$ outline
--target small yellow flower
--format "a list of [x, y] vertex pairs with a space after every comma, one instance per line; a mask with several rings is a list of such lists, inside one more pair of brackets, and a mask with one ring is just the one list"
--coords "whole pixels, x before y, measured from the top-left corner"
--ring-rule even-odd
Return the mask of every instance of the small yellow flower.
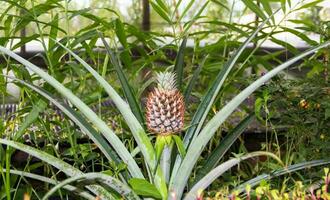
[[30, 195], [28, 193], [24, 193], [24, 200], [30, 200]]
[[320, 109], [321, 105], [318, 103], [316, 103], [315, 106], [316, 109]]
[[309, 103], [304, 99], [303, 99], [299, 102], [299, 106], [304, 109], [308, 109], [309, 107]]

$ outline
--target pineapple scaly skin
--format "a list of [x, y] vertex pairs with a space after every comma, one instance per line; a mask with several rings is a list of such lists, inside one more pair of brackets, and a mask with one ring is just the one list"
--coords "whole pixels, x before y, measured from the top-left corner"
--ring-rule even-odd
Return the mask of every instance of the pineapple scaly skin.
[[146, 118], [147, 126], [150, 131], [159, 135], [166, 136], [178, 133], [183, 129], [184, 121], [184, 114], [185, 110], [184, 99], [182, 95], [176, 87], [175, 74], [168, 72], [157, 74], [157, 86], [154, 91], [150, 92], [147, 99], [146, 108]]

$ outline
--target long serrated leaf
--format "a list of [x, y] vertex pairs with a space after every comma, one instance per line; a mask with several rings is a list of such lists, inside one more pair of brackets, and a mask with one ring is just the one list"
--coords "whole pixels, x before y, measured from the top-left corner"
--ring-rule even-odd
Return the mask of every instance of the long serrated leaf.
[[[41, 95], [47, 99], [51, 102], [56, 106], [74, 122], [94, 143], [101, 151], [109, 161], [113, 161], [117, 164], [123, 163], [120, 159], [117, 154], [105, 140], [80, 114], [66, 104], [60, 102], [50, 94], [46, 91], [39, 87], [28, 83], [22, 80], [12, 77], [6, 76], [6, 77], [14, 80], [28, 87]], [[130, 177], [126, 174], [121, 172], [120, 177], [124, 180], [126, 180]], [[17, 137], [17, 133], [16, 132], [15, 137]]]
[[[205, 121], [207, 115], [224, 82], [230, 71], [234, 66], [236, 62], [247, 46], [262, 28], [269, 20], [271, 18], [267, 18], [267, 20], [262, 23], [246, 40], [229, 60], [226, 62], [210, 88], [204, 96], [202, 101], [199, 105], [190, 123], [190, 127], [184, 137], [183, 141], [186, 148], [188, 147], [192, 140], [196, 137]], [[178, 155], [173, 168], [170, 184], [172, 182], [182, 161]], [[272, 16], [279, 11], [277, 10]]]
[[159, 166], [161, 169], [164, 175], [166, 183], [168, 183], [170, 175], [171, 163], [171, 155], [173, 147], [173, 146], [171, 143], [170, 145], [168, 140], [167, 142], [165, 138], [165, 142], [168, 144], [165, 145], [160, 159]]
[[263, 156], [267, 156], [271, 157], [275, 159], [281, 163], [281, 162], [278, 157], [274, 154], [269, 152], [264, 152], [260, 151], [262, 152], [252, 152], [240, 157], [231, 159], [221, 164], [211, 171], [198, 182], [192, 188], [185, 197], [184, 200], [193, 200], [197, 198], [199, 194], [198, 195], [199, 191], [204, 191], [210, 184], [224, 173], [230, 169], [234, 166], [247, 159], [255, 157]]
[[187, 37], [186, 37], [184, 38], [183, 39], [181, 45], [180, 45], [178, 53], [176, 57], [174, 69], [173, 69], [176, 73], [177, 81], [177, 85], [180, 91], [181, 89], [182, 91], [182, 81], [184, 77], [183, 78], [184, 64], [184, 54], [187, 42]]
[[115, 152], [99, 133], [77, 112], [72, 109], [72, 108], [65, 104], [60, 102], [50, 94], [46, 91], [39, 87], [31, 84], [19, 79], [12, 77], [6, 76], [6, 77], [16, 81], [28, 87], [38, 93], [51, 102], [56, 106], [74, 122], [84, 133], [88, 135], [91, 140], [95, 143], [108, 160], [113, 161], [114, 161], [119, 164], [121, 161]]
[[256, 90], [269, 80], [280, 72], [299, 60], [315, 52], [324, 47], [330, 46], [330, 42], [327, 42], [320, 45], [302, 53], [299, 55], [276, 67], [260, 78], [251, 84], [245, 89], [236, 96], [221, 109], [205, 126], [199, 135], [192, 142], [187, 151], [186, 156], [176, 174], [171, 185], [170, 186], [170, 190], [172, 190], [176, 193], [178, 198], [180, 198], [191, 172], [204, 148], [212, 137], [216, 131], [221, 125], [234, 111], [238, 106]]
[[264, 174], [256, 177], [240, 185], [233, 190], [236, 191], [240, 193], [244, 191], [246, 186], [247, 185], [251, 185], [249, 186], [253, 187], [257, 185], [263, 180], [269, 180], [276, 177], [295, 172], [296, 171], [302, 170], [305, 169], [309, 169], [312, 167], [313, 167], [330, 164], [330, 159], [326, 159], [322, 160], [318, 160], [308, 161], [292, 165], [286, 167], [281, 169], [276, 170], [269, 174]]
[[128, 151], [125, 146], [118, 137], [107, 125], [104, 121], [103, 121], [83, 102], [68, 89], [65, 87], [54, 78], [40, 68], [23, 58], [19, 56], [13, 52], [7, 49], [0, 45], [0, 51], [4, 53], [13, 58], [37, 74], [56, 89], [60, 93], [64, 96], [84, 114], [102, 133], [103, 135], [108, 141], [116, 151], [121, 158], [123, 160], [127, 162], [128, 168], [130, 172], [133, 177], [143, 178], [143, 174], [135, 161]]
[[[23, 171], [15, 170], [10, 170], [10, 174], [17, 175], [27, 178], [36, 180], [40, 181], [44, 183], [55, 185], [59, 183], [59, 182], [53, 179], [35, 174]], [[66, 185], [62, 187], [70, 192], [73, 192], [82, 197], [86, 199], [93, 200], [95, 200], [95, 197], [90, 194], [89, 193], [78, 188], [74, 186], [70, 185]], [[6, 169], [1, 169], [5, 172], [6, 172]]]
[[[218, 94], [226, 78], [240, 56], [248, 45], [257, 34], [262, 28], [269, 20], [271, 18], [267, 18], [267, 20], [262, 23], [246, 40], [235, 53], [224, 65], [222, 69], [217, 76], [215, 80], [210, 88], [204, 96], [202, 101], [199, 105], [190, 123], [190, 127], [187, 131], [184, 137], [184, 144], [186, 148], [187, 148], [197, 135], [199, 132], [214, 101]], [[172, 174], [171, 178], [171, 182], [172, 182], [182, 161], [178, 155], [174, 165]], [[272, 16], [279, 11], [277, 10]]]
[[197, 172], [197, 173], [196, 177], [194, 181], [195, 183], [197, 182], [214, 168], [219, 162], [223, 157], [225, 154], [236, 140], [243, 132], [247, 126], [251, 123], [254, 118], [255, 120], [255, 114], [251, 114], [244, 119], [230, 132], [228, 134], [214, 149], [205, 162], [205, 163]]
[[[154, 149], [151, 143], [142, 126], [132, 112], [128, 105], [118, 94], [105, 79], [101, 76], [90, 66], [83, 60], [69, 49], [60, 43], [57, 43], [63, 48], [82, 64], [97, 80], [102, 86], [113, 101], [119, 111], [120, 111], [133, 134], [134, 138], [138, 145], [143, 155], [151, 170], [151, 171], [155, 171], [154, 166], [156, 166], [156, 158]], [[164, 178], [160, 169], [158, 168], [156, 171], [156, 176], [154, 177], [155, 183], [159, 190], [162, 194], [163, 198], [167, 198], [167, 187]], [[140, 178], [139, 176], [135, 178]]]
[[74, 176], [67, 179], [56, 185], [43, 196], [42, 200], [46, 200], [52, 196], [56, 191], [65, 186], [71, 183], [78, 181], [84, 181], [91, 182], [95, 181], [103, 183], [123, 197], [127, 199], [137, 200], [141, 199], [125, 184], [124, 184], [115, 178], [112, 177], [106, 174], [100, 173], [90, 172], [92, 173], [88, 173]]
[[[190, 124], [191, 126], [188, 130], [184, 138], [184, 143], [186, 147], [188, 146], [192, 139], [192, 138], [196, 137], [197, 134], [200, 130], [210, 109], [224, 82], [229, 73], [244, 50], [252, 40], [262, 28], [269, 20], [271, 18], [269, 18], [261, 24], [240, 47], [235, 53], [224, 65], [222, 69], [218, 75], [217, 76], [211, 87], [208, 91], [206, 95], [204, 96], [203, 100], [199, 105], [195, 114], [194, 115], [192, 120]], [[198, 124], [197, 126], [194, 124]]]
[[[4, 139], [0, 139], [0, 144], [3, 144], [22, 151], [27, 153], [51, 165], [65, 173], [66, 175], [71, 176], [75, 176], [82, 175], [83, 173], [69, 164], [45, 152], [40, 150], [21, 143], [16, 142]], [[101, 187], [95, 185], [87, 187], [95, 194], [98, 195], [104, 194], [108, 193]], [[109, 198], [111, 199], [111, 195]]]
[[121, 113], [125, 119], [133, 134], [133, 135], [137, 142], [146, 159], [151, 163], [155, 163], [154, 151], [151, 143], [149, 139], [145, 133], [141, 125], [138, 121], [137, 119], [131, 111], [128, 104], [121, 98], [118, 94], [103, 77], [99, 74], [90, 66], [83, 60], [69, 49], [60, 43], [57, 43], [63, 48], [82, 64], [92, 75], [96, 78], [100, 85], [102, 85], [105, 90], [111, 98], [115, 104], [117, 108]]

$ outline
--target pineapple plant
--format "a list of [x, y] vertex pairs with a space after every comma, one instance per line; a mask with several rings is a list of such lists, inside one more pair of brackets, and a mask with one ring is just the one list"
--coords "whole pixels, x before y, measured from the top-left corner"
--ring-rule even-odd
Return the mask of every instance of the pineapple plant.
[[[146, 104], [146, 122], [148, 130], [153, 133], [157, 134], [155, 146], [157, 163], [156, 161], [155, 170], [159, 163], [169, 163], [170, 155], [171, 150], [173, 146], [173, 138], [181, 156], [184, 157], [185, 153], [182, 141], [180, 137], [175, 134], [179, 133], [183, 129], [184, 123], [184, 118], [185, 108], [184, 99], [181, 93], [177, 88], [176, 83], [176, 74], [173, 72], [161, 72], [156, 74], [156, 81], [157, 85], [154, 90], [149, 93]], [[162, 170], [164, 172], [167, 182], [169, 177], [169, 167], [161, 164]]]
[[162, 72], [157, 74], [156, 79], [157, 83], [157, 87], [153, 91], [149, 93], [147, 100], [146, 107], [146, 120], [149, 131], [158, 134], [156, 135], [167, 136], [178, 133], [183, 129], [184, 121], [184, 114], [185, 110], [184, 99], [181, 93], [176, 87], [176, 77], [174, 73], [170, 72]]
[[[113, 177], [101, 171], [100, 172], [84, 173], [69, 163], [48, 153], [16, 141], [0, 138], [0, 144], [23, 151], [56, 168], [66, 174], [68, 178], [60, 183], [55, 182], [47, 177], [34, 176], [48, 183], [57, 185], [45, 195], [44, 200], [58, 189], [62, 187], [70, 192], [79, 190], [75, 185], [64, 185], [79, 180], [98, 180], [89, 185], [84, 185], [84, 191], [77, 194], [88, 199], [94, 199], [99, 196], [103, 199], [115, 199], [119, 197], [127, 199], [153, 198], [158, 199], [183, 199], [187, 200], [199, 198], [201, 191], [205, 190], [211, 183], [232, 167], [247, 159], [266, 155], [278, 160], [276, 156], [269, 152], [253, 152], [237, 156], [219, 164], [223, 156], [216, 151], [210, 152], [218, 158], [204, 163], [202, 167], [204, 175], [195, 184], [188, 187], [189, 179], [194, 178], [195, 167], [203, 151], [222, 123], [237, 109], [240, 104], [267, 81], [292, 64], [324, 47], [330, 46], [330, 42], [326, 42], [308, 50], [279, 65], [251, 84], [225, 105], [209, 119], [206, 119], [211, 107], [231, 70], [242, 53], [269, 19], [265, 20], [230, 58], [226, 61], [209, 89], [203, 97], [190, 123], [182, 141], [175, 133], [179, 133], [183, 128], [184, 105], [182, 96], [175, 86], [175, 74], [169, 73], [158, 73], [157, 78], [157, 86], [148, 98], [146, 117], [148, 130], [158, 135], [154, 149], [152, 141], [145, 132], [141, 123], [138, 118], [140, 112], [121, 66], [109, 46], [105, 45], [123, 87], [128, 103], [124, 100], [104, 78], [79, 56], [60, 42], [53, 41], [59, 46], [63, 48], [79, 62], [85, 69], [91, 73], [113, 101], [129, 127], [145, 164], [146, 168], [141, 168], [141, 162], [135, 159], [132, 152], [111, 128], [96, 113], [68, 88], [42, 69], [3, 46], [0, 46], [0, 52], [14, 59], [37, 74], [73, 105], [75, 109], [64, 104], [49, 93], [38, 87], [17, 78], [11, 78], [36, 92], [56, 105], [85, 132], [110, 162], [118, 164], [124, 163], [128, 166], [125, 171], [117, 177]], [[177, 145], [180, 155], [175, 155], [175, 160], [170, 158], [170, 151], [163, 161], [159, 164], [159, 156], [164, 143], [170, 147], [173, 143], [168, 140], [173, 138]], [[238, 130], [233, 137], [226, 138], [219, 143], [225, 153], [239, 135]], [[0, 171], [6, 174], [8, 180], [10, 174], [18, 174], [22, 176], [32, 175], [16, 170], [11, 170], [10, 166]], [[243, 120], [240, 126], [244, 128], [254, 116], [250, 116]], [[326, 160], [318, 161], [314, 166], [330, 163]], [[284, 170], [292, 168], [296, 170], [296, 166], [285, 166]], [[311, 163], [303, 164], [309, 167]]]

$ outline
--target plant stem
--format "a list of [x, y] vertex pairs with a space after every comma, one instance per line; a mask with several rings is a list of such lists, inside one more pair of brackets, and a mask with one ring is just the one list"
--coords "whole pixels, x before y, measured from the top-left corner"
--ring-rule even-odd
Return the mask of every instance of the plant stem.
[[168, 183], [170, 176], [171, 157], [171, 154], [173, 145], [171, 144], [169, 145], [165, 145], [165, 146], [162, 153], [160, 160], [160, 166], [163, 172], [165, 179], [166, 183]]
[[11, 196], [10, 189], [11, 191], [10, 180], [10, 154], [11, 156], [10, 151], [10, 147], [7, 146], [6, 157], [6, 184], [5, 183], [6, 187], [6, 192], [7, 200], [11, 200]]

